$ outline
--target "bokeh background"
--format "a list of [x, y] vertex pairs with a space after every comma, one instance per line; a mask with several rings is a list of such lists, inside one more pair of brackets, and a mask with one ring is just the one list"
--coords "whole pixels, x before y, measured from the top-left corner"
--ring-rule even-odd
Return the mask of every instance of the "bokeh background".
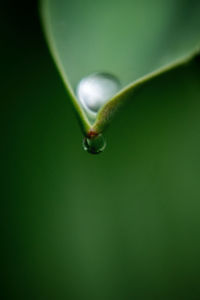
[[1, 4], [0, 20], [1, 40], [1, 111], [1, 170], [2, 254], [2, 299], [69, 299], [73, 300], [94, 299], [160, 299], [200, 299], [200, 86], [200, 63], [198, 57], [188, 65], [170, 72], [146, 84], [114, 119], [106, 134], [108, 147], [102, 155], [93, 156], [84, 152], [81, 145], [82, 135], [71, 104], [45, 43], [39, 20], [37, 1], [8, 1]]

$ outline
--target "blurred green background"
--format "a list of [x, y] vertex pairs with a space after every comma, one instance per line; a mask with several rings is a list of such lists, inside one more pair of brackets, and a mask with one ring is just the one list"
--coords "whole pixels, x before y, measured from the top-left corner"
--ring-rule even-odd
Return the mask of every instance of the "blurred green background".
[[1, 291], [2, 299], [102, 299], [200, 299], [200, 122], [200, 63], [198, 58], [188, 65], [157, 78], [145, 85], [115, 118], [106, 134], [108, 146], [105, 152], [98, 156], [93, 156], [83, 151], [81, 144], [82, 135], [71, 104], [48, 51], [40, 26], [36, 1], [9, 1], [2, 4], [1, 15], [1, 151], [1, 202], [3, 238], [2, 245], [3, 254], [2, 281], [4, 287]]

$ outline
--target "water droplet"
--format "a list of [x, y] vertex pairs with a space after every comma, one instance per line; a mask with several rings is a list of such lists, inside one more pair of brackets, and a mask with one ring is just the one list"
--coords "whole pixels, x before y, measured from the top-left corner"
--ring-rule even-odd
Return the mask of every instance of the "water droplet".
[[98, 154], [105, 150], [106, 144], [106, 143], [105, 139], [102, 134], [98, 134], [97, 136], [89, 137], [84, 137], [83, 142], [83, 146], [84, 150], [92, 154]]
[[120, 83], [118, 79], [114, 76], [106, 73], [96, 73], [91, 75], [90, 75], [82, 79], [79, 83], [76, 90], [78, 99], [80, 102], [90, 120], [94, 120], [100, 108], [113, 96], [119, 91], [120, 87]]

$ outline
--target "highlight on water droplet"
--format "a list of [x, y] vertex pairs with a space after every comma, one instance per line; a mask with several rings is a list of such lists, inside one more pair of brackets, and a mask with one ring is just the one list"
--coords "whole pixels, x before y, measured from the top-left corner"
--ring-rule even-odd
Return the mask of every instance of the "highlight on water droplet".
[[104, 151], [104, 150], [106, 146], [106, 142], [104, 137], [101, 133], [97, 135], [84, 137], [83, 142], [83, 146], [84, 150], [92, 154], [98, 154]]
[[82, 79], [79, 83], [76, 90], [77, 97], [80, 103], [87, 115], [90, 121], [94, 121], [98, 112], [103, 105], [119, 91], [121, 85], [120, 84], [119, 80], [114, 76], [110, 74], [106, 73], [94, 73]]

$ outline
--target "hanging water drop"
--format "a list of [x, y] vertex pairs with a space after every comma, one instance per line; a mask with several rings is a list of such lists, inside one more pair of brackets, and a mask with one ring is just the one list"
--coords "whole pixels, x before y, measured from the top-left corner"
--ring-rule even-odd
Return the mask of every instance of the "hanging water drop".
[[103, 105], [119, 91], [120, 87], [120, 83], [118, 79], [114, 76], [110, 74], [104, 73], [95, 73], [93, 74], [88, 76], [82, 79], [79, 83], [77, 87], [76, 94], [77, 92], [77, 97], [79, 101], [86, 113], [90, 121], [94, 121], [99, 110]]
[[97, 135], [89, 137], [90, 136], [84, 137], [83, 142], [83, 146], [84, 150], [92, 154], [98, 154], [104, 151], [105, 147], [106, 147], [106, 143], [105, 139], [101, 133]]

